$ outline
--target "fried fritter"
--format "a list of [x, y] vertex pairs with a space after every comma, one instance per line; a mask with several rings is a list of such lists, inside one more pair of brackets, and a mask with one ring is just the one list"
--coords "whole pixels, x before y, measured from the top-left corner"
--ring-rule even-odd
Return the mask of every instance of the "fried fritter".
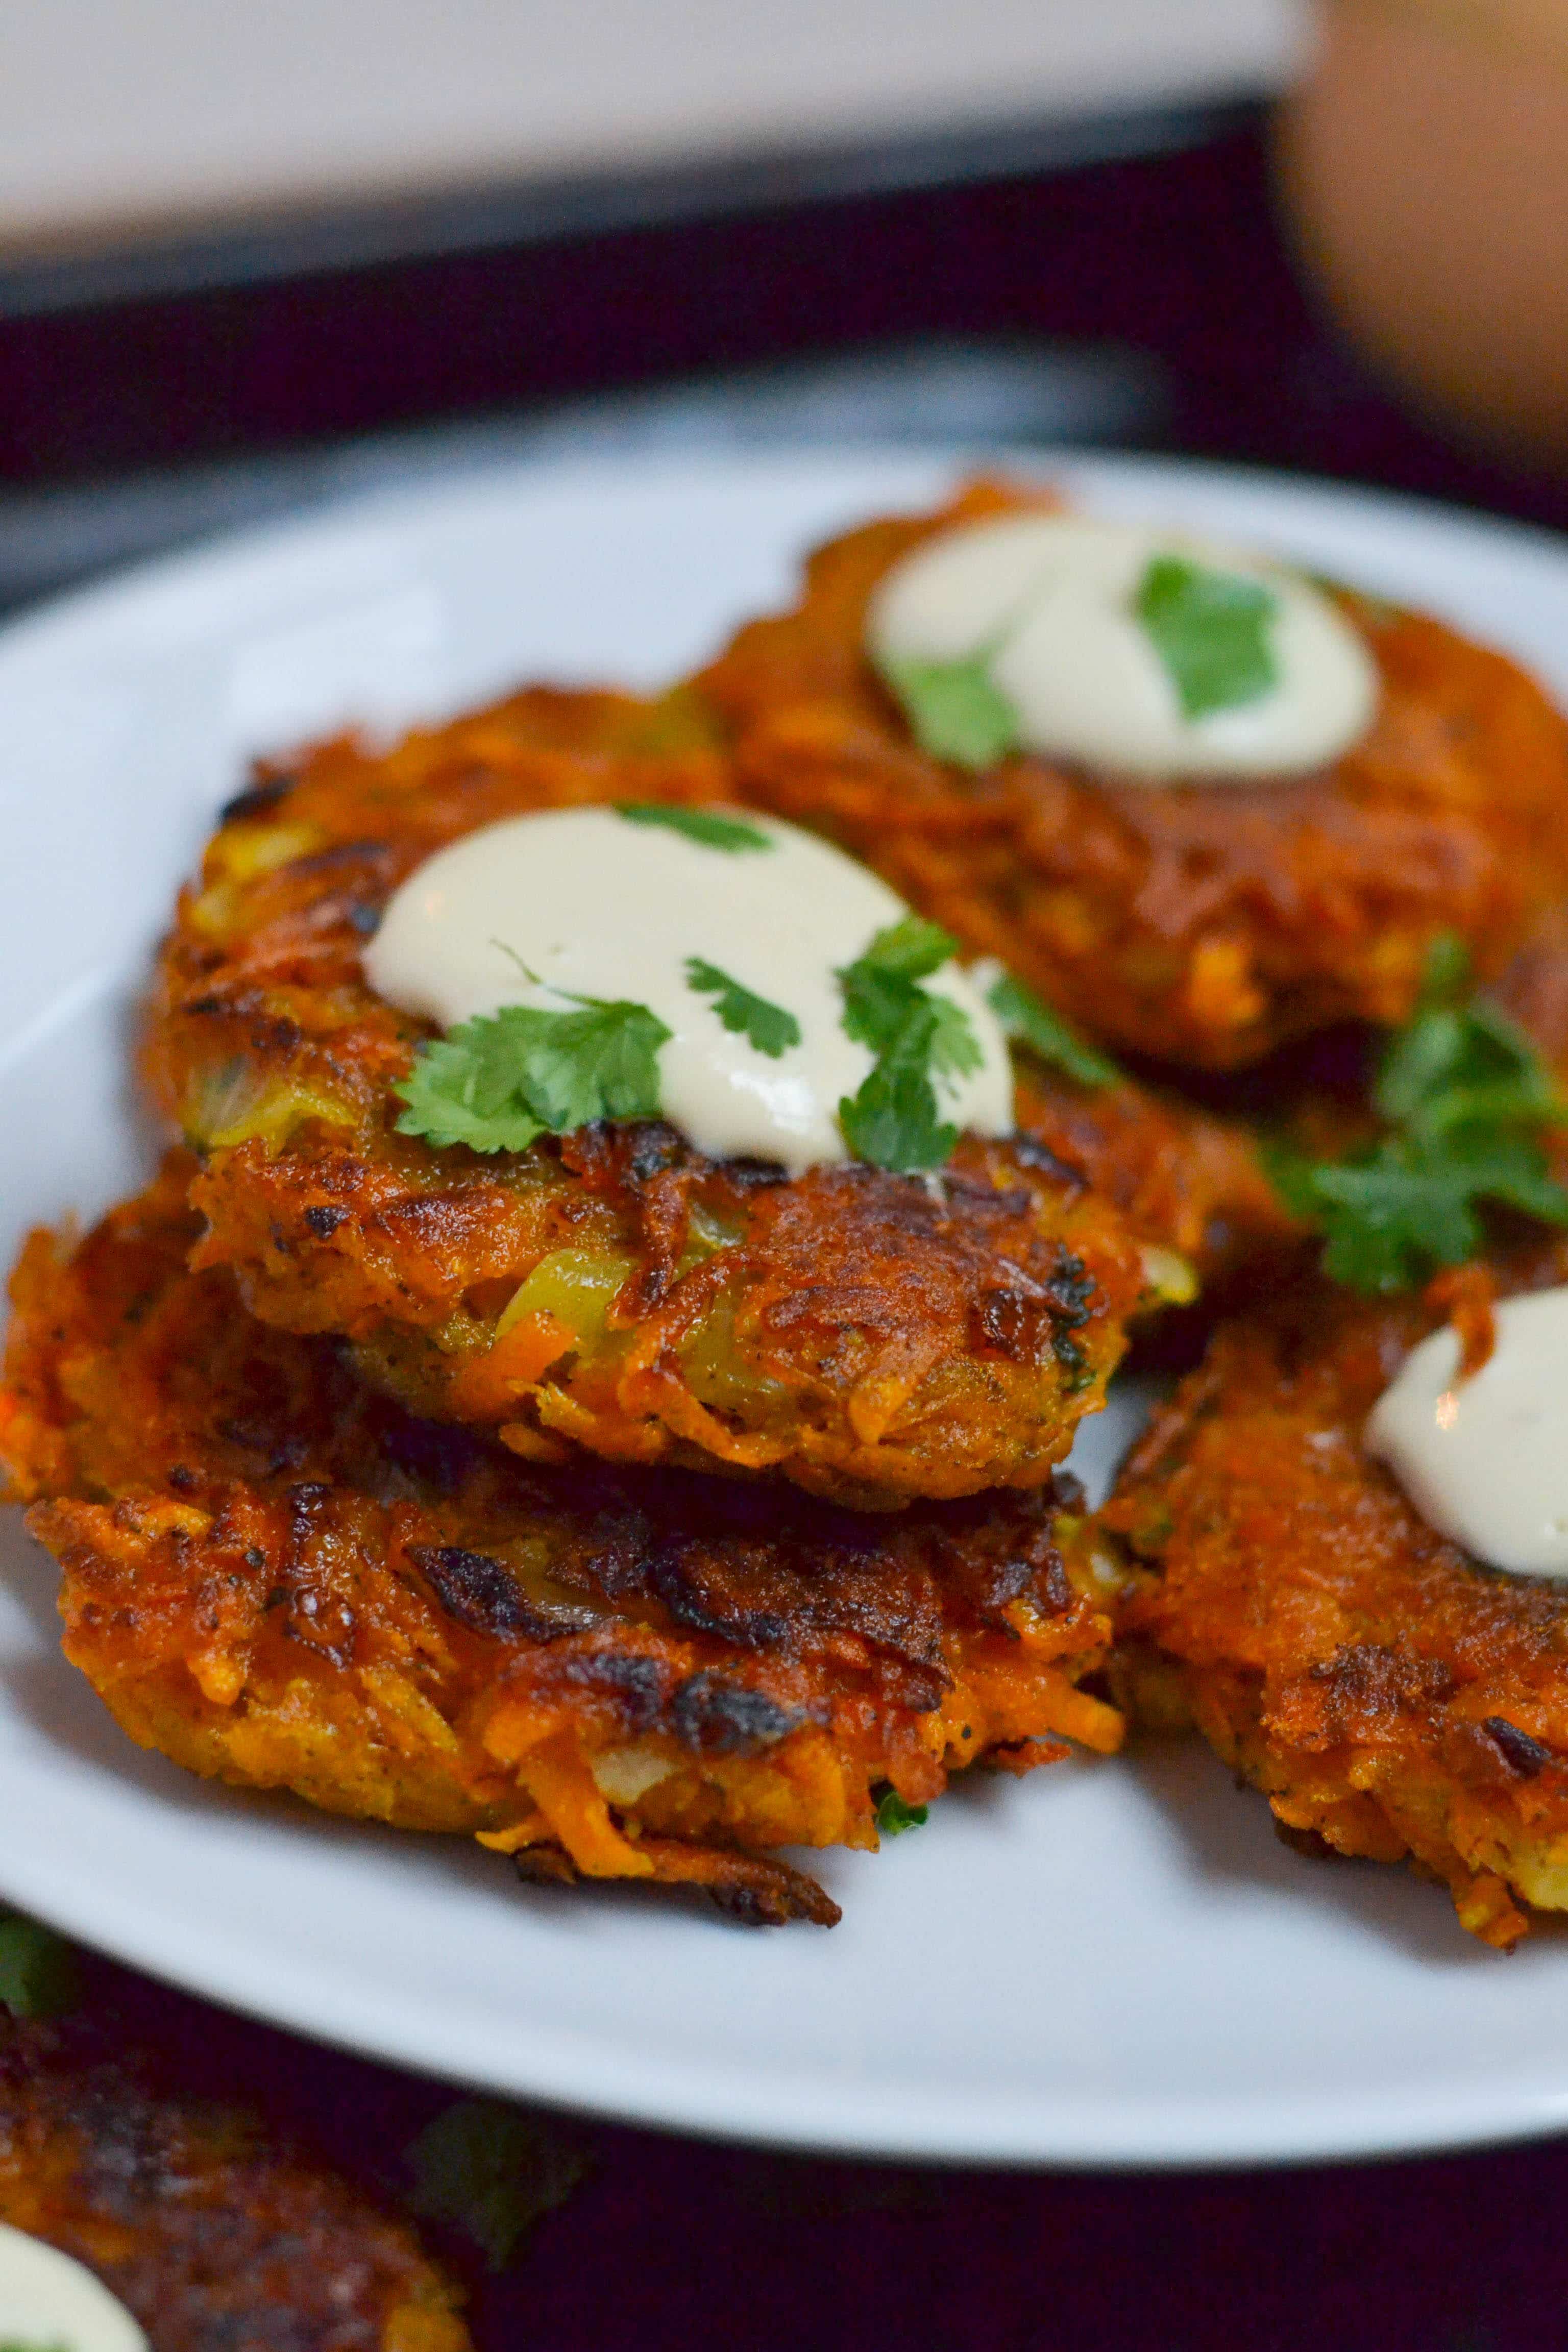
[[[1146, 1279], [1137, 1243], [1116, 1211], [1035, 1144], [964, 1139], [939, 1184], [858, 1165], [819, 1167], [793, 1181], [758, 1165], [705, 1160], [657, 1121], [586, 1128], [516, 1155], [484, 1156], [395, 1134], [394, 1086], [428, 1030], [372, 994], [360, 959], [389, 894], [439, 844], [505, 814], [581, 800], [721, 797], [714, 753], [628, 751], [619, 735], [675, 725], [665, 707], [535, 694], [376, 756], [342, 740], [246, 796], [208, 850], [200, 890], [186, 893], [162, 958], [146, 1061], [156, 1096], [206, 1156], [192, 1194], [208, 1224], [197, 1262], [233, 1266], [250, 1310], [289, 1329], [347, 1334], [362, 1368], [416, 1412], [495, 1426], [521, 1453], [558, 1461], [574, 1445], [614, 1458], [778, 1473], [812, 1490], [868, 1507], [1042, 1481], [1102, 1393]], [[565, 732], [577, 701], [606, 704], [613, 751], [542, 750], [529, 730]]]
[[1536, 919], [1490, 993], [1497, 1003], [1524, 1030], [1560, 1080], [1568, 1078], [1568, 899], [1550, 906]]
[[[1203, 1287], [1276, 1257], [1300, 1238], [1300, 1228], [1264, 1171], [1258, 1130], [1238, 1118], [1216, 1117], [1167, 1090], [1155, 1091], [1129, 1077], [1113, 1086], [1091, 1087], [1020, 1058], [1015, 1108], [1019, 1131], [1083, 1174], [1092, 1189], [1123, 1213], [1137, 1235], [1156, 1248], [1176, 1251]], [[1173, 1296], [1182, 1296], [1178, 1269]]]
[[1428, 945], [1445, 932], [1464, 940], [1482, 977], [1495, 976], [1537, 909], [1568, 891], [1568, 727], [1534, 683], [1510, 661], [1431, 620], [1341, 592], [1340, 606], [1366, 638], [1383, 677], [1383, 706], [1367, 737], [1330, 768], [1295, 782], [1152, 788], [1025, 757], [973, 776], [922, 753], [864, 656], [861, 634], [868, 595], [891, 565], [933, 531], [1023, 506], [1058, 503], [1016, 488], [981, 481], [937, 514], [875, 522], [823, 548], [809, 562], [802, 603], [788, 614], [750, 623], [697, 683], [731, 731], [739, 796], [836, 839], [976, 952], [993, 954], [1088, 1032], [1129, 1050], [1215, 1069], [1248, 1064], [1281, 1042], [1348, 1017], [1396, 1025], [1414, 1011]]
[[209, 1777], [294, 1791], [324, 1809], [418, 1829], [472, 1832], [541, 1873], [693, 1882], [749, 1920], [837, 1916], [822, 1889], [765, 1851], [784, 1844], [876, 1846], [879, 1790], [920, 1805], [979, 1756], [1020, 1769], [1063, 1754], [1062, 1735], [1107, 1751], [1120, 1741], [1120, 1715], [1076, 1685], [1105, 1660], [1110, 1599], [1090, 1559], [1063, 1560], [1048, 1490], [918, 1507], [892, 1517], [848, 1513], [787, 1488], [579, 1461], [563, 1469], [527, 1464], [466, 1429], [415, 1420], [359, 1381], [334, 1344], [271, 1329], [245, 1316], [226, 1270], [185, 1270], [195, 1225], [178, 1155], [149, 1193], [116, 1211], [74, 1249], [40, 1232], [19, 1261], [0, 1415], [0, 1455], [37, 1535], [62, 1562], [65, 1647], [133, 1738]]
[[[1158, 1414], [1127, 1466], [1104, 1517], [1151, 1571], [1124, 1614], [1126, 1689], [1155, 1717], [1169, 1717], [1173, 1692], [1225, 1760], [1266, 1794], [1283, 1830], [1342, 1853], [1413, 1862], [1448, 1885], [1462, 1925], [1487, 1942], [1507, 1948], [1527, 1930], [1527, 1907], [1568, 1910], [1568, 1591], [1559, 1582], [1492, 1571], [1434, 1531], [1361, 1439], [1367, 1414], [1412, 1347], [1447, 1318], [1476, 1311], [1480, 1269], [1442, 1277], [1426, 1297], [1369, 1304], [1307, 1278], [1262, 1315], [1219, 1328], [1205, 1360]], [[1568, 1246], [1557, 1242], [1500, 1266], [1499, 1292], [1563, 1282]]]
[[424, 2254], [413, 2229], [381, 2210], [350, 2183], [287, 2146], [268, 2140], [253, 2117], [158, 2095], [131, 2063], [110, 2057], [75, 2024], [8, 2023], [0, 2013], [0, 2221], [51, 2243], [93, 2270], [141, 2323], [156, 2352], [218, 2352], [220, 2347], [288, 2347], [288, 2352], [468, 2352], [471, 2338], [458, 2314], [458, 2295]]

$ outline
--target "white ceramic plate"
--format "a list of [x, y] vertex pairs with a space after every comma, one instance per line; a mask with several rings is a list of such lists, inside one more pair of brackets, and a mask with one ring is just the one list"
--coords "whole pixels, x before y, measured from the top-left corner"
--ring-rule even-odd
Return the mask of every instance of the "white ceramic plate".
[[[1275, 1842], [1262, 1801], [1238, 1792], [1197, 1743], [1153, 1744], [1121, 1760], [975, 1780], [879, 1856], [826, 1855], [815, 1865], [846, 1909], [840, 1928], [752, 1934], [637, 1893], [530, 1891], [472, 1844], [360, 1829], [204, 1785], [131, 1747], [56, 1651], [51, 1570], [6, 1514], [0, 1577], [0, 1892], [88, 1941], [213, 1997], [317, 2035], [472, 2083], [679, 2127], [889, 2154], [1100, 2165], [1260, 2161], [1446, 2146], [1568, 2126], [1568, 1937], [1545, 1928], [1506, 1963], [1460, 1934], [1443, 1893], [1389, 1869], [1309, 1866]], [[952, 460], [851, 457], [701, 469], [502, 473], [481, 487], [351, 509], [159, 566], [55, 608], [0, 639], [0, 801], [8, 904], [0, 937], [0, 1250], [36, 1217], [95, 1213], [134, 1179], [148, 1152], [125, 1075], [127, 1011], [150, 938], [245, 753], [360, 716], [384, 727], [458, 707], [525, 674], [659, 679], [693, 662], [740, 615], [782, 597], [800, 548], [862, 514], [928, 500], [953, 476]], [[1071, 460], [1052, 470], [1096, 507], [1178, 518], [1427, 604], [1518, 650], [1568, 695], [1568, 554], [1547, 538], [1387, 499], [1188, 467]]]

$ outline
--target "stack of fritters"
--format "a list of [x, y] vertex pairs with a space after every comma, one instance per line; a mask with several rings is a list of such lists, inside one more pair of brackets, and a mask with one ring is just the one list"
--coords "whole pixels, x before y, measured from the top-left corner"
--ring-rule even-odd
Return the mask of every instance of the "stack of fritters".
[[[1414, 1014], [1436, 942], [1464, 954], [1556, 1062], [1568, 1061], [1568, 729], [1521, 671], [1434, 623], [1339, 593], [1383, 680], [1371, 731], [1330, 768], [1288, 781], [1155, 785], [1019, 756], [972, 772], [925, 752], [865, 656], [867, 601], [893, 562], [932, 532], [1030, 499], [982, 484], [937, 514], [870, 525], [816, 557], [797, 611], [751, 625], [693, 684], [658, 699], [537, 689], [378, 753], [345, 738], [258, 774], [228, 810], [160, 958], [143, 1060], [153, 1099], [184, 1139], [152, 1187], [86, 1238], [35, 1235], [16, 1275], [0, 1455], [62, 1568], [68, 1649], [132, 1735], [196, 1769], [407, 1827], [474, 1832], [531, 1874], [686, 1881], [754, 1921], [837, 1915], [779, 1848], [875, 1843], [977, 1759], [1020, 1769], [1121, 1738], [1107, 1673], [1152, 1717], [1191, 1714], [1294, 1832], [1352, 1853], [1414, 1856], [1449, 1881], [1466, 1923], [1500, 1942], [1523, 1927], [1516, 1900], [1568, 1905], [1552, 1809], [1568, 1742], [1568, 1633], [1552, 1590], [1495, 1577], [1431, 1535], [1360, 1443], [1361, 1418], [1411, 1343], [1450, 1305], [1347, 1306], [1259, 1145], [1266, 1108], [1301, 1147], [1334, 1153], [1374, 1127], [1365, 1038]], [[442, 845], [503, 817], [585, 803], [742, 800], [826, 834], [1041, 999], [1021, 1025], [1015, 1136], [963, 1139], [940, 1176], [710, 1160], [660, 1120], [608, 1121], [490, 1155], [399, 1132], [395, 1088], [432, 1033], [367, 988], [362, 960], [392, 892]], [[1087, 1526], [1053, 1475], [1140, 1324], [1197, 1284], [1233, 1315], [1128, 1472], [1102, 1526]], [[1516, 1230], [1495, 1278], [1515, 1287], [1557, 1262]]]
[[[748, 800], [831, 835], [978, 952], [992, 953], [1105, 1045], [1139, 1057], [1138, 1136], [1167, 1116], [1178, 1181], [1157, 1213], [1211, 1274], [1242, 1273], [1210, 1348], [1131, 1462], [1104, 1522], [1135, 1560], [1116, 1686], [1151, 1722], [1196, 1721], [1228, 1763], [1267, 1792], [1283, 1829], [1317, 1849], [1415, 1861], [1448, 1883], [1464, 1924], [1499, 1945], [1524, 1932], [1523, 1905], [1568, 1909], [1568, 1587], [1495, 1573], [1436, 1536], [1362, 1443], [1364, 1418], [1415, 1340], [1487, 1294], [1568, 1280], [1568, 1255], [1516, 1220], [1491, 1221], [1492, 1262], [1420, 1297], [1366, 1303], [1323, 1278], [1261, 1174], [1256, 1137], [1191, 1108], [1228, 1100], [1332, 1158], [1376, 1128], [1366, 1083], [1384, 1032], [1415, 1014], [1435, 944], [1460, 955], [1561, 1074], [1568, 1070], [1568, 727], [1519, 667], [1431, 620], [1335, 591], [1378, 666], [1383, 695], [1372, 730], [1336, 763], [1299, 780], [1154, 785], [1025, 755], [967, 772], [926, 752], [863, 649], [867, 605], [891, 565], [935, 531], [1042, 502], [1029, 491], [980, 482], [938, 513], [875, 522], [817, 552], [795, 610], [748, 625], [700, 680]], [[1068, 1086], [1056, 1081], [1039, 1130], [1092, 1167], [1095, 1147], [1068, 1141]], [[1132, 1150], [1100, 1159], [1108, 1188], [1139, 1216]], [[1092, 1087], [1078, 1097], [1088, 1129], [1104, 1135], [1125, 1096]]]
[[370, 993], [360, 960], [391, 890], [438, 845], [500, 816], [580, 802], [722, 799], [727, 774], [682, 703], [535, 693], [379, 756], [341, 741], [257, 782], [231, 806], [161, 957], [145, 1062], [155, 1097], [187, 1136], [150, 1190], [82, 1240], [36, 1234], [16, 1271], [0, 1449], [36, 1530], [62, 1562], [66, 1647], [129, 1731], [195, 1769], [413, 1828], [472, 1831], [535, 1874], [694, 1882], [751, 1920], [837, 1916], [818, 1886], [772, 1855], [784, 1845], [868, 1845], [980, 1757], [1019, 1769], [1064, 1753], [1063, 1738], [1114, 1748], [1121, 1717], [1079, 1685], [1104, 1664], [1112, 1626], [1103, 1572], [1058, 1540], [1052, 1473], [1121, 1356], [1128, 1318], [1149, 1293], [1151, 1254], [1115, 1208], [1037, 1140], [963, 1140], [936, 1183], [855, 1164], [806, 1172], [706, 1160], [657, 1120], [604, 1124], [492, 1157], [399, 1135], [394, 1087], [429, 1031]]

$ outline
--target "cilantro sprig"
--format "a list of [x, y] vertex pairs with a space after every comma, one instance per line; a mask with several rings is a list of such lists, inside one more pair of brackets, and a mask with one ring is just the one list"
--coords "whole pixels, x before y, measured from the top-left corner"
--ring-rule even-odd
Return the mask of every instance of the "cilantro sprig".
[[969, 656], [948, 662], [887, 658], [881, 665], [881, 675], [901, 706], [920, 746], [932, 756], [974, 771], [983, 769], [1018, 746], [1021, 722], [1014, 705], [991, 676], [989, 665], [996, 648], [993, 646]]
[[442, 1147], [458, 1143], [484, 1153], [524, 1151], [542, 1132], [566, 1132], [599, 1118], [633, 1118], [656, 1116], [659, 1109], [658, 1052], [673, 1033], [649, 1009], [634, 1002], [572, 995], [573, 1011], [512, 1005], [459, 1024], [446, 1038], [421, 1045], [409, 1073], [393, 1090], [405, 1106], [396, 1129]]
[[1263, 583], [1241, 574], [1210, 569], [1176, 556], [1158, 555], [1147, 566], [1134, 601], [1134, 610], [1175, 688], [1184, 717], [1190, 720], [1258, 700], [1274, 688], [1279, 672], [1270, 633], [1278, 600]]
[[670, 803], [624, 803], [616, 804], [616, 812], [624, 821], [644, 826], [670, 830], [703, 847], [731, 854], [773, 850], [775, 842], [761, 827], [719, 811]]
[[861, 957], [837, 973], [845, 1004], [841, 1025], [850, 1038], [868, 1046], [877, 1058], [857, 1094], [839, 1100], [839, 1126], [856, 1159], [906, 1174], [940, 1167], [950, 1158], [957, 1141], [957, 1127], [942, 1119], [934, 1080], [973, 1073], [984, 1058], [968, 1017], [954, 1001], [921, 985], [956, 952], [957, 941], [939, 926], [911, 915], [878, 933]]
[[685, 970], [688, 985], [694, 993], [712, 995], [716, 1000], [712, 1008], [724, 1028], [732, 1034], [743, 1034], [756, 1051], [773, 1060], [801, 1043], [803, 1034], [799, 1022], [792, 1013], [749, 990], [719, 967], [695, 955], [686, 961]]
[[1437, 1267], [1462, 1263], [1476, 1255], [1485, 1240], [1480, 1208], [1493, 1202], [1557, 1225], [1568, 1225], [1568, 1192], [1550, 1173], [1542, 1134], [1568, 1123], [1568, 1107], [1528, 1038], [1500, 1009], [1469, 994], [1469, 960], [1460, 941], [1444, 938], [1429, 952], [1421, 1003], [1410, 1023], [1392, 1036], [1373, 1088], [1373, 1103], [1387, 1130], [1375, 1142], [1339, 1161], [1313, 1160], [1282, 1149], [1271, 1154], [1271, 1174], [1287, 1204], [1325, 1237], [1324, 1268], [1333, 1278], [1363, 1293], [1388, 1293], [1411, 1286]]
[[879, 1834], [891, 1837], [924, 1825], [928, 1819], [928, 1807], [924, 1804], [910, 1805], [890, 1786], [885, 1789], [877, 1804], [876, 1823]]
[[1005, 971], [988, 988], [985, 998], [1009, 1041], [1020, 1045], [1044, 1064], [1058, 1069], [1085, 1087], [1099, 1089], [1120, 1085], [1124, 1076], [1115, 1062], [1086, 1042], [1023, 983]]

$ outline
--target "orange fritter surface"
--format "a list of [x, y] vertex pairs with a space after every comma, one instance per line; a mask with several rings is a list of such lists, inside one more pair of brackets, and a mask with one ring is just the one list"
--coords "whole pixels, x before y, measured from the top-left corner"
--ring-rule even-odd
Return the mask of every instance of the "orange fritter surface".
[[779, 1844], [875, 1846], [876, 1792], [886, 1783], [910, 1805], [940, 1794], [950, 1771], [985, 1755], [1017, 1770], [1061, 1754], [1063, 1735], [1105, 1750], [1119, 1742], [1120, 1716], [1076, 1685], [1104, 1662], [1111, 1624], [1099, 1570], [1058, 1549], [1051, 1495], [1038, 1490], [868, 1517], [762, 1484], [579, 1462], [563, 1470], [526, 1464], [468, 1431], [415, 1420], [359, 1383], [332, 1343], [285, 1335], [246, 1318], [226, 1272], [184, 1270], [195, 1229], [178, 1155], [152, 1192], [117, 1211], [74, 1249], [37, 1234], [15, 1275], [0, 1453], [36, 1532], [62, 1562], [66, 1649], [132, 1737], [204, 1774], [295, 1791], [324, 1808], [416, 1828], [476, 1832], [540, 1872], [697, 1882], [746, 1918], [837, 1916], [816, 1884], [765, 1854]]
[[982, 482], [936, 515], [875, 522], [817, 552], [795, 611], [747, 625], [699, 685], [731, 729], [742, 797], [837, 839], [977, 952], [994, 953], [1061, 1011], [1102, 1039], [1177, 1062], [1223, 1068], [1254, 1060], [1280, 1042], [1345, 1017], [1398, 1024], [1414, 1010], [1426, 949], [1442, 932], [1464, 938], [1483, 976], [1496, 974], [1535, 909], [1568, 890], [1568, 727], [1516, 666], [1431, 620], [1342, 594], [1342, 608], [1365, 636], [1383, 675], [1383, 707], [1368, 736], [1330, 769], [1287, 783], [1151, 788], [1023, 757], [973, 776], [921, 753], [860, 651], [866, 600], [884, 572], [920, 540], [949, 525], [1041, 499]]
[[76, 2025], [10, 2024], [0, 2013], [0, 2221], [49, 2242], [95, 2272], [142, 2325], [157, 2352], [212, 2352], [215, 2346], [288, 2347], [288, 2352], [470, 2352], [455, 2291], [425, 2256], [412, 2228], [383, 2212], [349, 2182], [290, 2148], [268, 2140], [247, 2115], [162, 2096], [126, 2061], [110, 2057]]
[[[1140, 1251], [1121, 1215], [1035, 1145], [964, 1140], [939, 1185], [858, 1165], [819, 1168], [793, 1181], [749, 1164], [704, 1161], [658, 1122], [589, 1128], [514, 1156], [437, 1150], [393, 1131], [401, 1106], [390, 1092], [426, 1031], [367, 990], [360, 955], [390, 892], [437, 845], [500, 815], [580, 800], [721, 797], [726, 780], [711, 751], [668, 747], [691, 723], [682, 705], [532, 694], [379, 756], [333, 742], [244, 798], [213, 844], [162, 958], [146, 1061], [157, 1096], [206, 1155], [192, 1196], [208, 1223], [199, 1262], [233, 1266], [251, 1310], [285, 1328], [346, 1333], [363, 1368], [414, 1410], [501, 1428], [507, 1442], [536, 1458], [559, 1459], [574, 1445], [612, 1457], [768, 1471], [863, 1506], [1044, 1480], [1117, 1360], [1145, 1278]], [[1117, 1129], [1101, 1156], [1157, 1197], [1148, 1169], [1182, 1128], [1150, 1114], [1155, 1141]], [[1164, 1197], [1205, 1231], [1246, 1178], [1202, 1176], [1197, 1209], [1167, 1169]], [[613, 749], [547, 749], [539, 738], [597, 727]], [[664, 750], [627, 750], [640, 728]]]
[[1181, 1254], [1205, 1286], [1247, 1266], [1273, 1261], [1299, 1237], [1299, 1230], [1264, 1171], [1258, 1129], [1238, 1118], [1217, 1117], [1168, 1090], [1154, 1090], [1127, 1076], [1115, 1086], [1083, 1086], [1019, 1054], [1015, 1110], [1020, 1130], [1085, 1176], [1093, 1190], [1121, 1211], [1140, 1238]]
[[[1266, 1794], [1281, 1825], [1343, 1853], [1415, 1862], [1447, 1883], [1463, 1925], [1490, 1943], [1507, 1946], [1526, 1930], [1528, 1907], [1568, 1909], [1568, 1587], [1487, 1570], [1432, 1529], [1360, 1441], [1366, 1415], [1412, 1346], [1444, 1319], [1443, 1297], [1472, 1329], [1486, 1323], [1489, 1276], [1444, 1277], [1427, 1298], [1370, 1306], [1307, 1281], [1258, 1318], [1225, 1327], [1136, 1450], [1105, 1516], [1151, 1571], [1127, 1610], [1129, 1687], [1168, 1713], [1167, 1665], [1198, 1725], [1223, 1758]], [[1513, 1262], [1497, 1277], [1503, 1290], [1563, 1281], [1568, 1268], [1562, 1244]]]

